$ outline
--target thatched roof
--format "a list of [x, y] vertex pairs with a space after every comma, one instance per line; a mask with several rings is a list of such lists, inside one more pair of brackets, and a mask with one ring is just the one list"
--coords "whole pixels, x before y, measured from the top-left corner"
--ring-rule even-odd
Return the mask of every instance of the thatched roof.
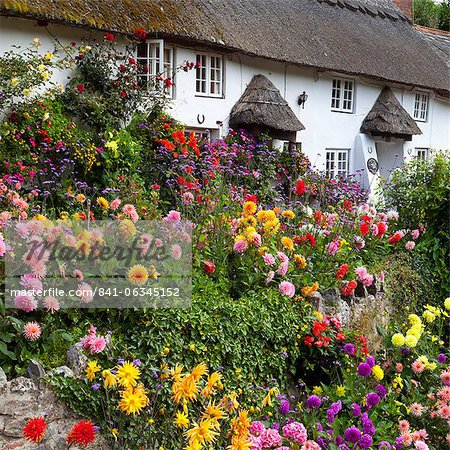
[[414, 120], [401, 105], [389, 87], [384, 87], [369, 113], [364, 120], [361, 127], [361, 132], [369, 134], [373, 136], [400, 137], [404, 138], [423, 133], [419, 128]]
[[141, 28], [154, 35], [192, 44], [192, 40], [214, 46], [225, 51], [235, 51], [290, 63], [301, 66], [356, 75], [362, 75], [376, 79], [433, 89], [443, 95], [449, 95], [448, 69], [441, 58], [436, 55], [436, 49], [420, 32], [416, 31], [401, 11], [394, 5], [393, 0], [41, 0], [0, 0], [0, 11], [1, 15], [25, 17], [131, 34], [135, 28]]
[[[418, 30], [434, 47], [438, 56], [441, 57], [444, 62], [447, 66], [449, 70], [449, 78], [450, 76], [450, 32], [441, 30], [438, 30], [420, 26], [415, 26], [416, 30]], [[450, 84], [450, 78], [449, 81]]]
[[233, 127], [257, 125], [277, 130], [294, 132], [306, 129], [299, 120], [286, 101], [282, 97], [279, 91], [268, 78], [263, 75], [255, 75], [245, 90], [241, 97], [231, 110], [229, 123]]

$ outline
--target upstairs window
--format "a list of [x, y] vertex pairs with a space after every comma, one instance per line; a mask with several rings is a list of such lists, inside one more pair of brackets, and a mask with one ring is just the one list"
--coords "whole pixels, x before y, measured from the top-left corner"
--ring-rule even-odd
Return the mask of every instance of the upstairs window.
[[429, 149], [427, 148], [416, 148], [415, 151], [415, 155], [417, 159], [427, 159], [429, 155]]
[[[151, 40], [139, 44], [137, 48], [137, 73], [138, 83], [143, 86], [148, 86], [148, 88], [164, 92], [169, 97], [173, 97], [173, 66], [174, 52], [173, 47], [165, 45], [163, 40]], [[165, 79], [169, 79], [172, 83], [164, 83]]]
[[221, 55], [207, 54], [196, 54], [196, 94], [200, 96], [221, 97], [223, 96], [223, 59]]
[[345, 79], [333, 79], [332, 84], [331, 107], [331, 111], [344, 112], [353, 112], [354, 86], [353, 80]]
[[326, 149], [326, 177], [331, 179], [337, 176], [347, 176], [349, 172], [349, 149]]
[[419, 92], [415, 94], [414, 110], [413, 115], [413, 116], [416, 121], [426, 122], [427, 118], [428, 107], [429, 97], [428, 93], [423, 93]]

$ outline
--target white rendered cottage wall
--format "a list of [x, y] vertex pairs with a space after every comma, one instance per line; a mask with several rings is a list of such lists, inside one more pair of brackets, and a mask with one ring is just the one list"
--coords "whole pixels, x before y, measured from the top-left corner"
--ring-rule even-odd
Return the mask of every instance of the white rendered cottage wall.
[[[361, 123], [374, 104], [385, 83], [345, 75], [320, 72], [313, 69], [305, 69], [282, 63], [234, 53], [228, 53], [223, 56], [224, 77], [223, 98], [198, 97], [195, 93], [195, 71], [180, 72], [175, 79], [174, 98], [171, 104], [171, 111], [174, 117], [191, 128], [210, 129], [212, 137], [218, 137], [227, 133], [230, 110], [242, 94], [254, 75], [261, 73], [269, 78], [279, 90], [306, 128], [297, 134], [297, 141], [301, 142], [303, 150], [317, 168], [323, 170], [325, 166], [326, 149], [349, 149], [349, 171], [355, 172], [365, 169], [368, 158], [378, 158], [375, 141], [369, 136], [360, 134]], [[384, 155], [386, 148], [391, 148], [391, 154], [384, 158], [382, 172], [387, 173], [403, 160], [415, 156], [415, 148], [450, 149], [450, 102], [438, 98], [430, 91], [427, 121], [417, 123], [424, 134], [414, 137], [411, 142], [398, 141], [393, 145], [381, 145]], [[0, 53], [9, 50], [12, 44], [26, 46], [37, 36], [41, 41], [43, 50], [51, 50], [55, 42], [45, 28], [38, 27], [34, 21], [2, 17], [0, 24]], [[353, 113], [332, 112], [331, 107], [331, 95], [332, 81], [334, 77], [354, 79], [355, 84]], [[102, 39], [102, 33], [73, 27], [50, 25], [49, 30], [62, 44], [88, 37]], [[412, 117], [415, 93], [412, 87], [391, 87], [397, 98]], [[175, 66], [186, 60], [194, 62], [197, 51], [208, 53], [208, 49], [200, 46], [184, 47], [174, 47]], [[298, 97], [304, 90], [309, 95], [303, 109], [297, 102]], [[375, 183], [370, 175], [364, 170], [364, 184], [373, 188]], [[55, 80], [65, 85], [69, 72], [56, 74]]]

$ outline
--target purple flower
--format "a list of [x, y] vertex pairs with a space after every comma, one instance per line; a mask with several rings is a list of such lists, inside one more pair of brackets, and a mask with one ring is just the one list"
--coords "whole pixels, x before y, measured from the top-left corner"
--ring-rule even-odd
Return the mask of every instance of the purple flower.
[[100, 388], [100, 384], [94, 384], [93, 386], [92, 384], [92, 389], [96, 391], [97, 390]]
[[378, 393], [381, 397], [381, 398], [385, 398], [387, 394], [387, 389], [384, 387], [385, 386], [380, 384], [380, 385], [377, 386], [376, 389]]
[[306, 403], [308, 408], [311, 409], [319, 408], [321, 404], [321, 399], [316, 395], [311, 395], [307, 400], [307, 402]]
[[119, 358], [117, 361], [118, 366], [119, 365], [123, 365], [124, 361], [124, 360], [123, 358]]
[[345, 353], [349, 355], [353, 355], [355, 352], [355, 346], [353, 344], [349, 343], [348, 343], [344, 345], [343, 349]]
[[371, 375], [372, 370], [371, 366], [367, 363], [360, 363], [358, 367], [358, 375], [362, 377], [367, 377]]
[[380, 398], [378, 394], [374, 392], [370, 392], [366, 397], [366, 402], [369, 407], [371, 407], [375, 406], [380, 402]]
[[378, 446], [378, 450], [391, 450], [392, 448], [390, 444], [386, 441], [381, 441]]
[[441, 354], [438, 355], [437, 360], [438, 362], [442, 364], [446, 362], [447, 358], [446, 355], [441, 353]]
[[338, 446], [344, 443], [344, 439], [339, 435], [337, 435], [336, 438], [336, 443]]
[[363, 435], [362, 435], [358, 443], [359, 447], [362, 449], [366, 449], [371, 447], [372, 445], [372, 438], [370, 435], [366, 434], [365, 434]]
[[134, 359], [132, 363], [134, 364], [132, 365], [139, 367], [141, 366], [141, 362], [140, 359]]
[[355, 402], [352, 406], [352, 413], [355, 417], [360, 415], [361, 413], [361, 406], [356, 403]]
[[372, 421], [369, 419], [367, 419], [363, 424], [363, 433], [372, 436], [374, 435], [376, 431]]
[[375, 364], [375, 358], [373, 356], [369, 355], [366, 359], [366, 363], [372, 368]]
[[360, 430], [354, 426], [353, 426], [346, 429], [344, 435], [346, 441], [351, 443], [355, 443], [359, 441], [361, 434]]
[[289, 413], [290, 409], [290, 405], [288, 400], [282, 399], [284, 400], [281, 400], [278, 410], [280, 414], [285, 415], [286, 415]]
[[340, 401], [332, 403], [329, 409], [329, 411], [331, 411], [335, 414], [339, 413], [342, 409], [342, 403], [343, 402]]

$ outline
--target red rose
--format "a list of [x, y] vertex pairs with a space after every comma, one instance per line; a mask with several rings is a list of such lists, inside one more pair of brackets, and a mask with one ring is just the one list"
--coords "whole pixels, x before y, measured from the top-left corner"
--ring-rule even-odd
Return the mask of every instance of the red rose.
[[135, 37], [141, 40], [145, 40], [147, 36], [147, 34], [143, 29], [139, 28], [140, 29], [135, 29], [134, 32]]
[[203, 261], [203, 268], [206, 274], [211, 274], [215, 272], [215, 266], [213, 262], [209, 261]]
[[113, 34], [106, 32], [104, 36], [105, 40], [112, 41], [114, 41], [115, 37], [114, 34]]
[[306, 191], [306, 185], [304, 181], [302, 180], [298, 180], [297, 182], [296, 189], [296, 193], [297, 195], [301, 195], [305, 193]]
[[129, 58], [129, 64], [134, 65], [135, 63], [135, 59], [133, 58]]
[[126, 98], [127, 96], [126, 92], [124, 91], [122, 91], [121, 94], [122, 98]]
[[75, 86], [77, 87], [75, 88], [79, 91], [77, 92], [83, 93], [85, 89], [85, 86], [83, 84], [79, 84]]

